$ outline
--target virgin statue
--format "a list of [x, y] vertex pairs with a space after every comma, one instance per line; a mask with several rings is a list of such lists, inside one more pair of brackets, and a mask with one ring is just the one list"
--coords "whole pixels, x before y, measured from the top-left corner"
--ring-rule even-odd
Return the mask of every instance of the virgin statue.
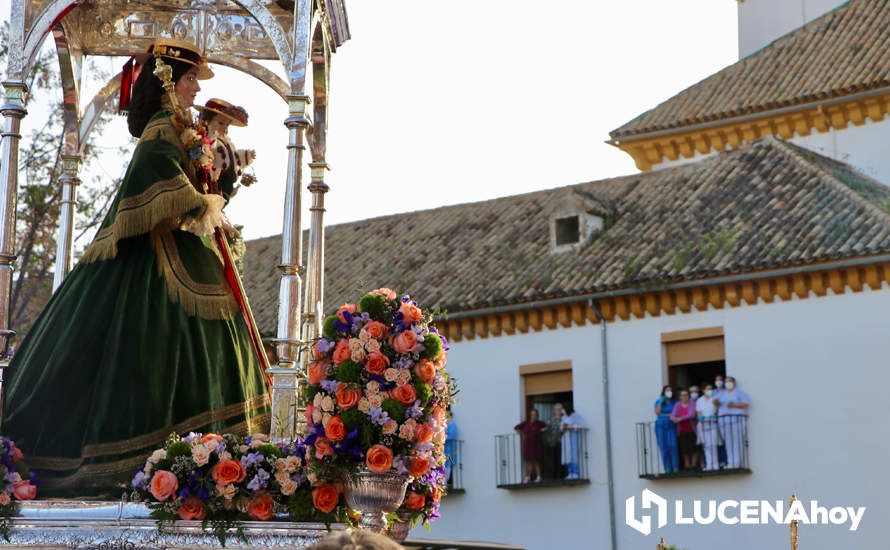
[[[220, 211], [227, 200], [214, 177], [212, 149], [202, 126], [193, 123], [190, 112], [201, 81], [214, 75], [194, 44], [159, 38], [139, 60], [127, 117], [129, 132], [139, 140], [119, 190], [95, 238], [46, 307], [12, 359], [1, 430], [23, 450], [31, 467], [40, 473], [41, 496], [118, 495], [151, 451], [161, 446], [170, 433], [208, 432], [244, 433], [268, 429], [268, 399], [264, 385], [262, 349], [220, 229], [232, 230]], [[124, 82], [122, 102], [130, 91]]]

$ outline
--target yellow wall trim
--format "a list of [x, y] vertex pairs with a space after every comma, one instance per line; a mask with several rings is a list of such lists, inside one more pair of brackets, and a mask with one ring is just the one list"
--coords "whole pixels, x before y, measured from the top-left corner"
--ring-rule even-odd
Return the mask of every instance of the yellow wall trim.
[[[890, 283], [890, 262], [867, 265], [732, 283], [712, 284], [702, 281], [702, 286], [683, 289], [660, 291], [597, 300], [597, 305], [607, 322], [652, 316], [670, 315], [739, 306], [743, 303], [750, 306], [763, 302], [768, 303], [826, 296], [830, 291], [834, 294], [860, 292], [867, 288], [878, 291], [885, 282]], [[596, 314], [585, 301], [560, 305], [456, 319], [441, 319], [436, 321], [437, 329], [452, 342], [534, 332], [561, 327], [565, 328], [599, 323]]]
[[856, 126], [863, 125], [868, 118], [877, 123], [890, 113], [890, 93], [852, 100], [825, 106], [821, 105], [776, 115], [765, 112], [763, 117], [690, 131], [684, 131], [683, 127], [678, 127], [674, 133], [636, 139], [631, 135], [617, 140], [617, 146], [632, 156], [639, 170], [646, 171], [667, 159], [672, 161], [681, 158], [692, 158], [696, 152], [704, 154], [732, 149], [764, 137], [777, 136], [787, 139], [797, 136], [808, 136], [814, 131], [823, 133], [832, 128], [839, 130], [845, 128], [851, 123]]

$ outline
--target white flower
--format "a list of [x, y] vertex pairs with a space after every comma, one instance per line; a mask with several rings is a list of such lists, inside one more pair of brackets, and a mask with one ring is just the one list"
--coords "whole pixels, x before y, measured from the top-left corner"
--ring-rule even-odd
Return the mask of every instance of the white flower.
[[376, 352], [380, 350], [380, 342], [375, 339], [369, 339], [365, 345], [365, 349], [369, 352]]
[[302, 464], [302, 459], [297, 456], [289, 456], [286, 460], [286, 470], [290, 473], [296, 472]]
[[264, 434], [253, 434], [251, 437], [251, 443], [250, 445], [253, 450], [267, 443], [268, 441], [268, 436]]
[[384, 372], [384, 378], [389, 382], [395, 382], [399, 377], [399, 371], [394, 368], [387, 368]]
[[403, 369], [399, 371], [397, 380], [399, 385], [403, 385], [409, 383], [411, 380], [411, 372], [407, 369]]
[[153, 452], [149, 458], [148, 461], [153, 464], [157, 464], [160, 461], [166, 459], [167, 454], [165, 449], [158, 449]]
[[330, 412], [334, 410], [334, 402], [330, 395], [326, 395], [322, 400], [321, 405], [321, 409], [326, 412]]
[[382, 433], [386, 435], [390, 435], [395, 433], [398, 427], [397, 422], [391, 419], [383, 425], [382, 429]]
[[364, 361], [366, 357], [366, 352], [362, 349], [352, 351], [351, 356], [351, 360], [355, 362], [360, 363]]
[[322, 417], [322, 413], [320, 409], [321, 408], [314, 408], [312, 413], [313, 423], [317, 424], [321, 422]]
[[250, 449], [250, 447], [246, 445], [240, 445], [239, 448], [239, 452], [242, 454], [247, 454]]
[[370, 395], [375, 394], [379, 392], [380, 386], [379, 382], [371, 380], [366, 385], [366, 393]]
[[313, 404], [316, 408], [320, 407], [321, 401], [324, 395], [320, 393], [316, 393], [313, 400]]
[[219, 444], [217, 440], [212, 438], [202, 444], [210, 451], [215, 451]]
[[227, 500], [231, 500], [236, 495], [237, 491], [236, 487], [232, 484], [224, 485], [216, 485], [216, 491], [217, 495], [222, 497]]
[[360, 351], [364, 351], [364, 344], [361, 339], [353, 338], [349, 340], [349, 348], [351, 352]]
[[288, 496], [294, 493], [298, 486], [292, 479], [288, 478], [287, 480], [280, 484], [280, 488], [283, 495]]
[[229, 460], [233, 457], [232, 456], [228, 451], [222, 451], [219, 455], [219, 460], [222, 461]]
[[409, 441], [413, 439], [416, 425], [416, 421], [413, 419], [409, 419], [403, 423], [399, 430], [399, 437]]
[[371, 336], [366, 329], [363, 328], [360, 332], [359, 337], [359, 339], [363, 342], [367, 344], [368, 341], [372, 339]]
[[192, 456], [197, 466], [202, 466], [207, 464], [209, 460], [211, 451], [203, 445], [198, 445], [192, 448]]
[[373, 395], [368, 398], [371, 407], [381, 407], [384, 400], [384, 396], [378, 393], [378, 394]]
[[283, 458], [278, 458], [275, 462], [275, 470], [279, 473], [285, 471], [287, 463], [285, 459]]
[[288, 480], [290, 480], [290, 476], [287, 471], [282, 470], [278, 470], [274, 476], [276, 481], [282, 486]]
[[369, 399], [366, 397], [362, 397], [359, 401], [357, 406], [360, 412], [367, 414], [371, 407]]
[[316, 474], [315, 473], [310, 471], [311, 472], [307, 473], [307, 478], [310, 482], [313, 485], [317, 484], [318, 479]]
[[332, 417], [331, 413], [325, 412], [323, 413], [322, 414], [321, 423], [326, 426]]

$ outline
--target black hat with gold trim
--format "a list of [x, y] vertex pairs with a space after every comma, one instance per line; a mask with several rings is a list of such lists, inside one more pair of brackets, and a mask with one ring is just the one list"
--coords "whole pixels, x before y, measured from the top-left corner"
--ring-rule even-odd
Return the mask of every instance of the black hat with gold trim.
[[241, 127], [247, 126], [248, 120], [248, 114], [245, 109], [218, 98], [213, 98], [206, 102], [203, 109], [224, 117], [229, 120], [230, 125]]

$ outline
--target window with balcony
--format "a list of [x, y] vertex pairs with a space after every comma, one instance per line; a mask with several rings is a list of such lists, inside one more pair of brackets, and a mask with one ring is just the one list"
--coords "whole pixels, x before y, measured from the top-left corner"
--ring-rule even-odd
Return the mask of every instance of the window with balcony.
[[500, 488], [517, 488], [588, 483], [587, 460], [587, 431], [581, 418], [574, 410], [571, 363], [566, 361], [521, 366], [519, 371], [522, 381], [522, 402], [525, 416], [512, 433], [495, 436], [498, 484]]

